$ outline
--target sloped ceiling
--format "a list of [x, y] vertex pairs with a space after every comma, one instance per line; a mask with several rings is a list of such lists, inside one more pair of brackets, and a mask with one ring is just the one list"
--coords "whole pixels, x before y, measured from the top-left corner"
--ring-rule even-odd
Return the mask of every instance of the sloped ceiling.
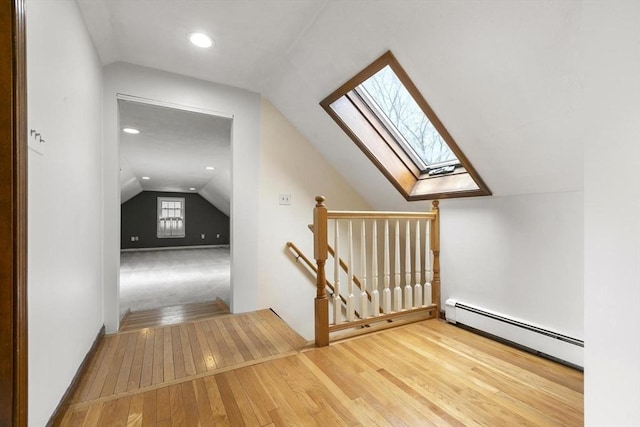
[[[120, 160], [121, 204], [142, 191], [197, 192], [220, 210], [228, 215], [230, 210], [231, 119], [199, 113], [123, 100], [118, 100], [119, 121], [122, 128], [133, 128], [139, 130], [140, 134], [130, 134], [120, 131]], [[213, 170], [205, 169], [212, 166]]]
[[[406, 202], [317, 104], [326, 96], [388, 49], [392, 51], [495, 195], [508, 195], [582, 190], [582, 143], [574, 130], [586, 126], [578, 114], [583, 86], [582, 72], [584, 65], [598, 66], [583, 48], [588, 33], [583, 27], [580, 2], [485, 1], [481, 2], [441, 0], [421, 1], [378, 0], [374, 1], [308, 0], [180, 1], [78, 0], [84, 17], [103, 63], [123, 61], [261, 92], [297, 127], [372, 206], [381, 209], [406, 208]], [[216, 47], [210, 50], [199, 50], [189, 45], [186, 37], [190, 31], [203, 31], [215, 37]]]

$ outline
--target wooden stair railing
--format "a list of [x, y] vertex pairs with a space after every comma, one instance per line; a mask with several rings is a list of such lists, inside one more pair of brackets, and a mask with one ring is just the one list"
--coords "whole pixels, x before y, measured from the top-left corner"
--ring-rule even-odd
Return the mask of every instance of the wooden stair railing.
[[[424, 312], [430, 319], [439, 317], [440, 305], [440, 268], [439, 201], [433, 201], [431, 212], [364, 212], [328, 211], [324, 203], [324, 197], [318, 195], [314, 212], [314, 256], [316, 263], [315, 334], [316, 346], [328, 346], [330, 333], [363, 325]], [[334, 256], [334, 278], [332, 302], [334, 306], [334, 320], [329, 322], [329, 302], [325, 289], [327, 285], [325, 267], [330, 251]], [[359, 296], [354, 294], [354, 250], [358, 251], [359, 246], [361, 284]], [[361, 223], [360, 245], [354, 245], [353, 221]], [[346, 291], [343, 297], [340, 287], [340, 267], [347, 272]], [[378, 266], [380, 240], [382, 240], [382, 297], [379, 287], [380, 272]], [[391, 244], [389, 229], [389, 221], [395, 221], [393, 252], [390, 252]], [[345, 264], [340, 257], [340, 247], [346, 241], [348, 259]], [[382, 239], [378, 238], [378, 222], [382, 222], [384, 231]], [[330, 249], [328, 232], [332, 227], [334, 248]], [[404, 238], [404, 269], [401, 265], [401, 242]], [[347, 230], [346, 239], [339, 235], [345, 223]], [[343, 320], [340, 307], [344, 304], [347, 309]], [[371, 229], [371, 238], [367, 239], [367, 229]], [[401, 220], [405, 226], [403, 235], [400, 226]], [[391, 257], [393, 257], [393, 276], [391, 268]], [[357, 310], [361, 319], [354, 318]], [[367, 258], [372, 261], [367, 268]], [[370, 287], [366, 278], [371, 277]], [[425, 239], [421, 238], [424, 229]], [[393, 281], [394, 288], [389, 287]]]
[[[346, 273], [349, 274], [349, 269], [347, 265], [342, 258], [338, 258], [340, 268]], [[353, 275], [353, 282], [362, 292], [363, 288], [360, 280], [357, 275]], [[327, 245], [328, 253], [333, 257], [335, 263], [335, 251], [331, 245]], [[367, 295], [369, 301], [372, 301], [372, 297], [368, 290], [365, 289], [364, 291]], [[313, 223], [308, 225], [309, 230], [313, 233]]]
[[[315, 274], [312, 274], [315, 280], [318, 271], [316, 265], [312, 262], [304, 254], [293, 242], [287, 242], [286, 245], [296, 256], [296, 262], [298, 262], [301, 258], [305, 266], [306, 264], [308, 271]], [[335, 288], [331, 282], [327, 280], [326, 283], [327, 287], [332, 291], [332, 297], [335, 292]], [[346, 299], [341, 295], [339, 295], [340, 300], [341, 298], [342, 303], [346, 305]], [[356, 311], [355, 313], [356, 317], [360, 318], [360, 314]]]

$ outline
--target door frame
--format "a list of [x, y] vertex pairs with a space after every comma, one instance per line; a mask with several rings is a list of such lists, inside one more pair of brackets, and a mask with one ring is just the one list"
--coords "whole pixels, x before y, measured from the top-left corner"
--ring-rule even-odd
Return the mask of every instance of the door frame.
[[0, 2], [0, 57], [7, 59], [0, 61], [0, 201], [0, 232], [2, 236], [0, 243], [0, 394], [0, 425], [27, 426], [27, 368], [28, 364], [27, 349], [27, 149], [26, 61], [25, 0], [10, 0]]
[[[234, 115], [220, 111], [184, 104], [169, 102], [163, 100], [150, 98], [118, 92], [115, 98], [117, 103], [123, 101], [156, 107], [160, 107], [188, 112], [203, 114], [209, 116], [231, 120], [231, 126], [230, 145], [233, 146], [233, 137]], [[117, 269], [116, 276], [117, 298], [115, 306], [117, 325], [117, 330], [119, 330], [122, 319], [121, 317], [120, 302], [121, 301], [120, 294], [121, 285], [120, 281], [121, 259], [120, 245], [118, 245], [117, 252]], [[229, 216], [230, 222], [229, 233], [230, 231], [229, 246], [233, 248], [233, 230], [231, 226], [232, 212]], [[117, 220], [119, 233], [121, 232], [122, 226], [121, 210], [118, 210]], [[120, 129], [120, 111], [118, 105], [116, 122], [118, 123], [117, 129]], [[230, 295], [233, 295], [233, 277], [230, 277]], [[120, 134], [118, 131], [118, 154], [120, 151]], [[233, 153], [231, 153], [230, 162], [231, 168], [233, 164]], [[118, 203], [121, 204], [120, 193], [118, 191]], [[120, 159], [118, 156], [118, 169], [120, 169]], [[231, 174], [231, 185], [233, 185], [233, 174]], [[232, 186], [230, 190], [232, 200], [233, 198]], [[232, 270], [231, 264], [229, 269]]]

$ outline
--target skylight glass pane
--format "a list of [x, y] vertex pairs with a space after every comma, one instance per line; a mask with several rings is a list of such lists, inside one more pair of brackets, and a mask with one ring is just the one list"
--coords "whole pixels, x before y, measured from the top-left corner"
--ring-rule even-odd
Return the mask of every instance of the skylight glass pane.
[[406, 143], [405, 151], [412, 150], [414, 154], [408, 153], [413, 157], [417, 156], [427, 167], [449, 162], [459, 162], [455, 155], [391, 68], [388, 65], [382, 69], [364, 82], [358, 87], [365, 90], [367, 94], [374, 103], [378, 110], [377, 114], [382, 113]]

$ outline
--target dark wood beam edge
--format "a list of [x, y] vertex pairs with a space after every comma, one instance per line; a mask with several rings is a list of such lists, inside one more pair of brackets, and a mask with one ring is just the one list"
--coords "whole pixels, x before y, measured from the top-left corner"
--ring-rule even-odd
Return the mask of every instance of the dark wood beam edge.
[[27, 350], [27, 143], [25, 2], [21, 0], [7, 0], [0, 3], [0, 55], [3, 59], [0, 69], [0, 198], [0, 229], [3, 237], [0, 246], [0, 381], [0, 425], [27, 426], [27, 369], [28, 365]]
[[14, 0], [14, 34], [15, 52], [14, 71], [15, 75], [14, 98], [16, 177], [14, 192], [16, 203], [16, 209], [14, 213], [14, 221], [16, 225], [16, 291], [14, 303], [16, 320], [14, 325], [16, 340], [16, 370], [14, 378], [15, 384], [15, 407], [14, 420], [16, 426], [28, 426], [28, 350], [27, 279], [27, 218], [28, 214], [27, 203], [27, 170], [28, 148], [27, 136], [28, 132], [27, 107], [26, 32], [26, 0]]
[[105, 334], [105, 326], [103, 325], [97, 335], [91, 347], [79, 367], [64, 395], [47, 423], [47, 427], [60, 426], [64, 416], [71, 405], [73, 396], [75, 395], [79, 387], [81, 379], [86, 375], [89, 368], [90, 363], [94, 357]]

